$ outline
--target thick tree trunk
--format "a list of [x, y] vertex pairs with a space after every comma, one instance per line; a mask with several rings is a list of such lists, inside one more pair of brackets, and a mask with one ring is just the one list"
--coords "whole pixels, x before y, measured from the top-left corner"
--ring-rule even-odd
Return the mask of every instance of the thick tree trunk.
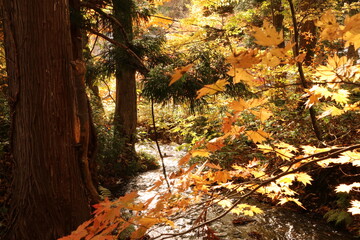
[[11, 148], [15, 164], [13, 186], [11, 200], [10, 224], [7, 239], [14, 240], [52, 240], [69, 233], [90, 216], [89, 198], [86, 190], [88, 186], [84, 183], [80, 149], [85, 146], [80, 142], [81, 136], [81, 127], [79, 118], [78, 105], [76, 101], [76, 85], [74, 68], [71, 64], [73, 59], [68, 0], [51, 1], [47, 0], [4, 0], [5, 18], [5, 39], [12, 120]]
[[[115, 130], [114, 145], [115, 149], [118, 153], [117, 157], [121, 160], [126, 161], [126, 165], [134, 165], [134, 161], [136, 161], [136, 154], [134, 149], [137, 120], [137, 106], [135, 72], [136, 74], [136, 61], [128, 53], [125, 49], [117, 47], [115, 55], [116, 70], [116, 105], [114, 122]], [[117, 0], [113, 0], [114, 14], [115, 18], [121, 23], [122, 26], [114, 25], [114, 40], [124, 44], [130, 47], [133, 38], [132, 17], [132, 0], [127, 0], [123, 1]]]

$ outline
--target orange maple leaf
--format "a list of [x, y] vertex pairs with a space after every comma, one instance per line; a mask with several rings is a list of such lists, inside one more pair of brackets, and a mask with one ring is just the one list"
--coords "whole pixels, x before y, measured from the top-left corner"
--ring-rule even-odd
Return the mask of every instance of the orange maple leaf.
[[180, 79], [181, 79], [181, 78], [184, 74], [188, 72], [193, 65], [194, 64], [189, 64], [185, 66], [180, 68], [177, 68], [172, 76], [171, 80], [170, 81], [169, 86], [171, 85]]

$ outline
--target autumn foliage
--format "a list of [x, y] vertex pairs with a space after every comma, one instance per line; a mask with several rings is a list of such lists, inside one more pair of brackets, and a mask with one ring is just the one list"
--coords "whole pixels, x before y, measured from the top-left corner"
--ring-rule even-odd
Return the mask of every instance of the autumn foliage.
[[[346, 164], [356, 168], [360, 167], [360, 144], [337, 146], [328, 145], [320, 142], [316, 145], [301, 144], [295, 145], [286, 142], [269, 129], [269, 123], [280, 116], [274, 111], [276, 107], [271, 99], [276, 90], [300, 85], [297, 79], [298, 73], [295, 66], [303, 63], [306, 53], [294, 54], [293, 48], [296, 43], [289, 38], [285, 40], [283, 31], [279, 31], [266, 19], [261, 26], [249, 26], [246, 32], [253, 38], [257, 47], [247, 48], [234, 46], [227, 49], [226, 61], [229, 65], [228, 76], [232, 79], [232, 83], [242, 83], [257, 96], [250, 98], [240, 97], [225, 100], [226, 113], [222, 118], [222, 130], [220, 136], [208, 141], [204, 139], [197, 142], [179, 162], [179, 170], [169, 174], [170, 189], [159, 187], [166, 184], [164, 179], [159, 179], [149, 191], [155, 194], [145, 202], [137, 202], [137, 193], [133, 192], [114, 200], [107, 199], [96, 205], [93, 218], [83, 224], [69, 236], [61, 238], [61, 240], [94, 239], [116, 239], [126, 230], [132, 228], [131, 239], [139, 239], [158, 224], [167, 224], [176, 229], [171, 217], [193, 209], [199, 210], [199, 218], [192, 228], [176, 234], [161, 234], [153, 238], [165, 238], [183, 234], [205, 226], [229, 213], [252, 216], [263, 212], [259, 207], [248, 204], [245, 200], [251, 195], [260, 194], [280, 204], [292, 202], [303, 208], [303, 204], [299, 200], [299, 194], [294, 186], [312, 184], [313, 177], [308, 173], [309, 169], [320, 168]], [[330, 117], [336, 118], [350, 112], [359, 114], [360, 102], [358, 98], [360, 81], [360, 65], [353, 59], [330, 50], [325, 56], [318, 52], [322, 59], [306, 69], [306, 79], [308, 88], [292, 90], [298, 92], [305, 110], [314, 107], [319, 111], [317, 122]], [[317, 19], [316, 24], [320, 32], [319, 44], [325, 42], [336, 42], [346, 47], [354, 46], [358, 50], [360, 46], [360, 14], [347, 17], [340, 23], [333, 12], [327, 11]], [[239, 138], [245, 138], [266, 158], [276, 162], [276, 168], [263, 159], [255, 158], [245, 164], [234, 163], [230, 168], [225, 168], [218, 164], [210, 161], [210, 157]], [[221, 94], [230, 83], [228, 79], [219, 79], [211, 84], [205, 84], [197, 93], [197, 99], [204, 98], [210, 99]], [[185, 78], [187, 73], [196, 71], [194, 63], [189, 63], [172, 71], [168, 85], [174, 85]], [[341, 184], [333, 191], [352, 193], [360, 190], [360, 182], [355, 182], [348, 184]], [[205, 211], [215, 205], [223, 207], [223, 212], [213, 219], [203, 218]], [[271, 81], [266, 78], [273, 72], [280, 71], [281, 67], [292, 81], [282, 80], [275, 78]], [[360, 201], [353, 196], [348, 211], [354, 215], [360, 214]], [[248, 118], [253, 119], [250, 125]], [[278, 47], [284, 42], [284, 47]], [[190, 23], [188, 28], [194, 27]], [[201, 160], [193, 162], [195, 158]]]

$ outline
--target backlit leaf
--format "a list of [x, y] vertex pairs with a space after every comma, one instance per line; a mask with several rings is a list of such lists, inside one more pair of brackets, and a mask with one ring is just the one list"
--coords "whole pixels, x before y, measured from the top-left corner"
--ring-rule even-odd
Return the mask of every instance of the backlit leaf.
[[230, 208], [232, 206], [232, 202], [229, 200], [225, 199], [220, 201], [219, 200], [218, 205], [219, 205], [224, 208], [227, 209], [225, 208]]
[[265, 132], [261, 129], [257, 130], [259, 131], [246, 131], [246, 134], [250, 140], [251, 140], [255, 143], [261, 143], [267, 140], [270, 136], [271, 135]]
[[251, 50], [242, 51], [238, 53], [236, 53], [232, 55], [226, 59], [227, 61], [228, 62], [232, 64], [233, 68], [249, 68], [253, 66], [253, 65], [258, 63], [261, 61], [258, 56], [257, 58], [257, 53], [258, 53], [256, 49], [249, 49]]
[[359, 214], [360, 214], [360, 201], [356, 200], [352, 200], [351, 203], [352, 207], [347, 210], [354, 215]]
[[194, 64], [189, 64], [185, 66], [180, 68], [176, 69], [170, 81], [169, 86], [171, 85], [180, 79], [181, 79], [181, 78], [185, 73], [189, 71], [189, 70], [193, 65]]
[[310, 175], [306, 174], [308, 173], [300, 172], [302, 173], [297, 173], [296, 175], [297, 181], [302, 182], [304, 185], [311, 184], [312, 179], [313, 180]]
[[229, 84], [230, 83], [226, 80], [218, 80], [216, 83], [208, 85], [206, 85], [198, 91], [197, 92], [197, 99], [201, 98], [202, 96], [215, 94], [216, 93], [220, 91], [224, 91], [225, 90], [225, 86]]
[[347, 90], [343, 89], [339, 89], [336, 93], [335, 91], [331, 96], [331, 98], [337, 102], [338, 103], [342, 105], [346, 104], [349, 100], [349, 98], [348, 98], [350, 94], [351, 93]]
[[265, 20], [262, 28], [254, 27], [252, 28], [255, 32], [253, 35], [256, 40], [255, 42], [260, 45], [265, 46], [276, 46], [283, 42], [283, 31], [277, 32], [275, 27], [267, 21]]
[[260, 118], [260, 121], [264, 123], [266, 120], [270, 118], [273, 114], [272, 112], [266, 109], [262, 108], [258, 111], [255, 111], [251, 110], [250, 112], [255, 115], [259, 120]]
[[191, 151], [191, 155], [194, 157], [198, 156], [203, 157], [209, 157], [211, 153], [208, 150], [204, 149], [199, 149]]
[[275, 67], [281, 63], [280, 59], [276, 56], [272, 55], [269, 51], [265, 56], [262, 57], [262, 61], [261, 63], [268, 66], [269, 67]]

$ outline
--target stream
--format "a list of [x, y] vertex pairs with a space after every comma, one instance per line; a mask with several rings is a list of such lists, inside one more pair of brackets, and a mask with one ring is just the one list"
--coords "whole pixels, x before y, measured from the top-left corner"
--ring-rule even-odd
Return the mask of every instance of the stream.
[[[240, 218], [237, 215], [229, 214], [220, 220], [213, 222], [210, 226], [218, 239], [230, 240], [234, 239], [261, 240], [349, 240], [354, 238], [349, 235], [335, 230], [322, 219], [317, 218], [310, 214], [298, 213], [285, 208], [273, 206], [251, 200], [251, 204], [256, 205], [261, 208], [265, 213], [245, 218], [250, 219], [248, 224], [244, 224], [234, 225], [234, 220]], [[162, 176], [162, 168], [150, 171], [141, 174], [127, 183], [126, 188], [128, 192], [134, 191], [138, 191], [139, 196], [137, 201], [145, 201], [155, 195], [157, 192], [149, 192], [145, 190], [149, 188]], [[178, 233], [190, 228], [197, 217], [198, 213], [187, 213], [185, 218], [180, 218], [174, 221], [178, 228], [173, 229], [169, 226], [157, 226], [149, 232], [149, 237], [155, 237], [162, 233]], [[164, 156], [165, 167], [168, 173], [175, 171], [177, 168], [177, 162], [186, 152], [176, 150], [177, 145], [161, 145], [161, 150]], [[147, 145], [138, 145], [136, 150], [146, 152], [154, 156], [159, 156], [155, 144], [149, 144]], [[202, 239], [204, 237], [193, 232], [178, 237], [166, 238], [169, 239]], [[214, 209], [208, 212], [207, 218], [209, 219], [217, 215], [221, 209]]]

